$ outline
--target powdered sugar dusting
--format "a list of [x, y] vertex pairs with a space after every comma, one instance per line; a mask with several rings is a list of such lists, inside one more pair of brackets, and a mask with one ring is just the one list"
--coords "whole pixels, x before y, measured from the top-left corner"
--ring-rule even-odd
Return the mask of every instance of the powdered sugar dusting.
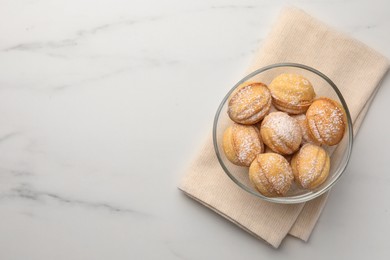
[[318, 166], [318, 159], [319, 158], [315, 157], [310, 161], [310, 163], [304, 165], [301, 170], [302, 170], [303, 174], [300, 175], [300, 180], [302, 187], [307, 188], [308, 188], [313, 181], [317, 178], [319, 173], [318, 172], [317, 170]]
[[340, 107], [333, 105], [325, 105], [321, 106], [315, 105], [309, 108], [310, 112], [311, 118], [312, 119], [308, 120], [310, 129], [318, 141], [323, 142], [332, 143], [342, 136], [339, 135], [344, 131], [344, 113]]
[[325, 164], [326, 156], [326, 152], [321, 148], [317, 146], [310, 145], [306, 145], [302, 147], [299, 153], [299, 158], [305, 158], [304, 163], [299, 163], [299, 179], [302, 187], [307, 188], [319, 177]]
[[232, 117], [240, 121], [245, 120], [261, 112], [262, 108], [268, 110], [271, 97], [270, 93], [267, 88], [263, 84], [259, 83], [253, 83], [242, 87], [237, 90], [233, 95], [230, 100], [228, 110], [228, 114]]
[[284, 105], [278, 104], [281, 106], [285, 107], [286, 105], [291, 106], [299, 106], [305, 103], [309, 102], [313, 99], [315, 95], [314, 90], [310, 82], [305, 78], [299, 75], [295, 74], [281, 74], [272, 81], [270, 85], [271, 92], [274, 99], [280, 102], [284, 103]]
[[279, 146], [286, 146], [286, 143], [293, 143], [299, 141], [301, 137], [301, 131], [299, 126], [295, 119], [282, 112], [273, 112], [268, 115], [264, 120], [262, 126], [264, 128], [268, 128], [273, 130], [274, 136], [272, 136], [273, 141]]
[[270, 192], [275, 192], [275, 191], [279, 194], [283, 194], [287, 192], [290, 187], [293, 177], [291, 168], [286, 160], [280, 154], [267, 154], [266, 160], [261, 160], [261, 167], [265, 173], [267, 178], [271, 185]]
[[316, 121], [313, 119], [309, 119], [308, 122], [310, 129], [312, 132], [312, 133], [316, 139], [320, 142], [323, 142], [323, 140], [316, 125]]
[[269, 181], [272, 183], [273, 187], [278, 193], [283, 194], [288, 191], [289, 188], [291, 184], [293, 177], [292, 173], [290, 173], [290, 170], [286, 168], [284, 171], [280, 171], [279, 174], [270, 176]]
[[235, 125], [234, 129], [235, 133], [235, 137], [237, 145], [236, 149], [237, 157], [240, 162], [245, 164], [249, 164], [255, 159], [256, 155], [262, 152], [262, 147], [258, 132], [257, 131], [254, 126]]

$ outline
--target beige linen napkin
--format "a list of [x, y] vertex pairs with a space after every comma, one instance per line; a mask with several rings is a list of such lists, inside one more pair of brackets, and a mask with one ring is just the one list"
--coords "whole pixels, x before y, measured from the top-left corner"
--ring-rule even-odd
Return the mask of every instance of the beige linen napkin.
[[[390, 66], [387, 59], [365, 45], [329, 27], [300, 10], [293, 8], [288, 8], [283, 11], [263, 45], [255, 56], [254, 60], [247, 73], [270, 64], [282, 62], [292, 62], [301, 63], [318, 69], [335, 82], [344, 96], [349, 107], [354, 124], [355, 135], [376, 92], [378, 85]], [[220, 166], [216, 158], [210, 135], [187, 171], [179, 187], [187, 195], [226, 218], [251, 234], [268, 242], [277, 248], [288, 233], [303, 240], [307, 241], [315, 225], [326, 202], [328, 194], [322, 196], [305, 204], [285, 205], [266, 202], [242, 190], [227, 177]], [[337, 148], [333, 155], [337, 157]]]

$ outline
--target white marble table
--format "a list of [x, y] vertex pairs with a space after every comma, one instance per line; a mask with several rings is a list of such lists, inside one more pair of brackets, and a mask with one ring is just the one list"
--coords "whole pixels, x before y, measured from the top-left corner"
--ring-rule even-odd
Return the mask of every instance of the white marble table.
[[390, 232], [390, 180], [388, 147], [390, 143], [390, 125], [388, 115], [390, 108], [390, 75], [386, 77], [356, 140], [353, 155], [346, 174], [335, 188], [309, 242], [305, 243], [289, 236], [278, 251], [274, 249], [184, 196], [176, 187], [188, 162], [210, 128], [213, 115], [222, 96], [239, 78], [282, 7], [291, 4], [300, 7], [329, 24], [354, 36], [390, 57], [390, 1], [380, 1], [180, 1], [134, 0], [128, 1], [2, 0], [0, 7], [0, 259], [267, 259], [309, 259], [390, 259], [388, 236]]

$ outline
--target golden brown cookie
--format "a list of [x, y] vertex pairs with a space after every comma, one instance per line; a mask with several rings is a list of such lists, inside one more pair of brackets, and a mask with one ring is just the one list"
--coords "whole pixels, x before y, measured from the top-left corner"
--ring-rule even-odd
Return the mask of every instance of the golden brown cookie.
[[342, 139], [346, 130], [347, 126], [347, 120], [345, 112], [343, 108], [337, 101], [324, 97], [322, 97], [314, 101], [307, 111], [306, 114], [309, 132], [317, 142], [331, 146], [339, 143]]
[[301, 143], [302, 137], [302, 133], [299, 125], [297, 121], [293, 118], [287, 114], [283, 112], [274, 112], [267, 115], [262, 122], [261, 126], [260, 131], [261, 136], [264, 143], [275, 152], [282, 154], [291, 154], [295, 152], [299, 147]]
[[223, 149], [228, 160], [237, 165], [244, 166], [249, 166], [256, 156], [264, 151], [264, 146], [260, 136], [258, 128], [254, 126], [236, 124], [226, 129], [223, 136], [223, 144], [222, 142]]
[[312, 85], [307, 79], [300, 75], [294, 74], [281, 74], [272, 80], [269, 86], [273, 100], [273, 103], [276, 108], [282, 111], [292, 114], [299, 114], [305, 112], [311, 104], [315, 96], [315, 93]]
[[308, 126], [305, 114], [298, 114], [300, 115], [296, 115], [292, 116], [298, 123], [301, 129], [302, 135], [302, 141], [301, 145], [305, 144], [306, 143], [310, 143], [318, 145], [320, 145], [320, 144], [311, 134], [308, 128]]
[[282, 156], [278, 154], [274, 153], [266, 153], [262, 154], [259, 154], [250, 166], [249, 171], [249, 177], [251, 182], [260, 193], [264, 195], [269, 197], [280, 196], [284, 196], [289, 190], [293, 180], [293, 175], [292, 170], [289, 164], [286, 159]]
[[295, 178], [296, 183], [303, 188], [308, 189], [314, 189], [323, 183], [327, 178], [329, 174], [330, 166], [330, 158], [326, 151], [322, 148], [316, 145], [311, 144], [307, 143], [293, 156], [291, 163], [292, 170]]
[[271, 94], [268, 88], [265, 84], [258, 82], [246, 82], [242, 84], [230, 95], [228, 105], [228, 115], [234, 122], [242, 124], [254, 124], [262, 120], [269, 110], [272, 102]]

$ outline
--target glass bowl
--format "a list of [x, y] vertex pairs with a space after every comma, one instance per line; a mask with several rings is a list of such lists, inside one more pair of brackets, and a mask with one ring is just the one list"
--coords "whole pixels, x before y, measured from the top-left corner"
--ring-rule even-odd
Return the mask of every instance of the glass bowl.
[[[341, 93], [337, 87], [326, 75], [315, 69], [302, 64], [292, 63], [280, 63], [267, 66], [256, 70], [239, 81], [226, 95], [219, 106], [214, 119], [213, 130], [213, 142], [215, 151], [219, 162], [225, 173], [241, 188], [257, 197], [270, 202], [286, 204], [301, 203], [314, 199], [329, 190], [339, 179], [344, 172], [349, 161], [352, 149], [353, 139], [353, 131], [351, 117], [346, 103]], [[275, 77], [283, 73], [292, 73], [301, 75], [307, 78], [312, 84], [316, 93], [316, 97], [326, 96], [338, 101], [344, 108], [346, 113], [348, 125], [347, 129], [342, 140], [338, 145], [329, 147], [323, 146], [331, 156], [331, 163], [329, 175], [326, 181], [314, 190], [307, 190], [299, 189], [294, 182], [287, 195], [281, 197], [267, 197], [259, 193], [249, 181], [248, 172], [248, 167], [237, 166], [231, 163], [225, 156], [222, 146], [223, 133], [227, 127], [233, 124], [227, 113], [228, 103], [228, 99], [231, 93], [242, 83], [248, 81], [259, 81], [268, 85]]]

